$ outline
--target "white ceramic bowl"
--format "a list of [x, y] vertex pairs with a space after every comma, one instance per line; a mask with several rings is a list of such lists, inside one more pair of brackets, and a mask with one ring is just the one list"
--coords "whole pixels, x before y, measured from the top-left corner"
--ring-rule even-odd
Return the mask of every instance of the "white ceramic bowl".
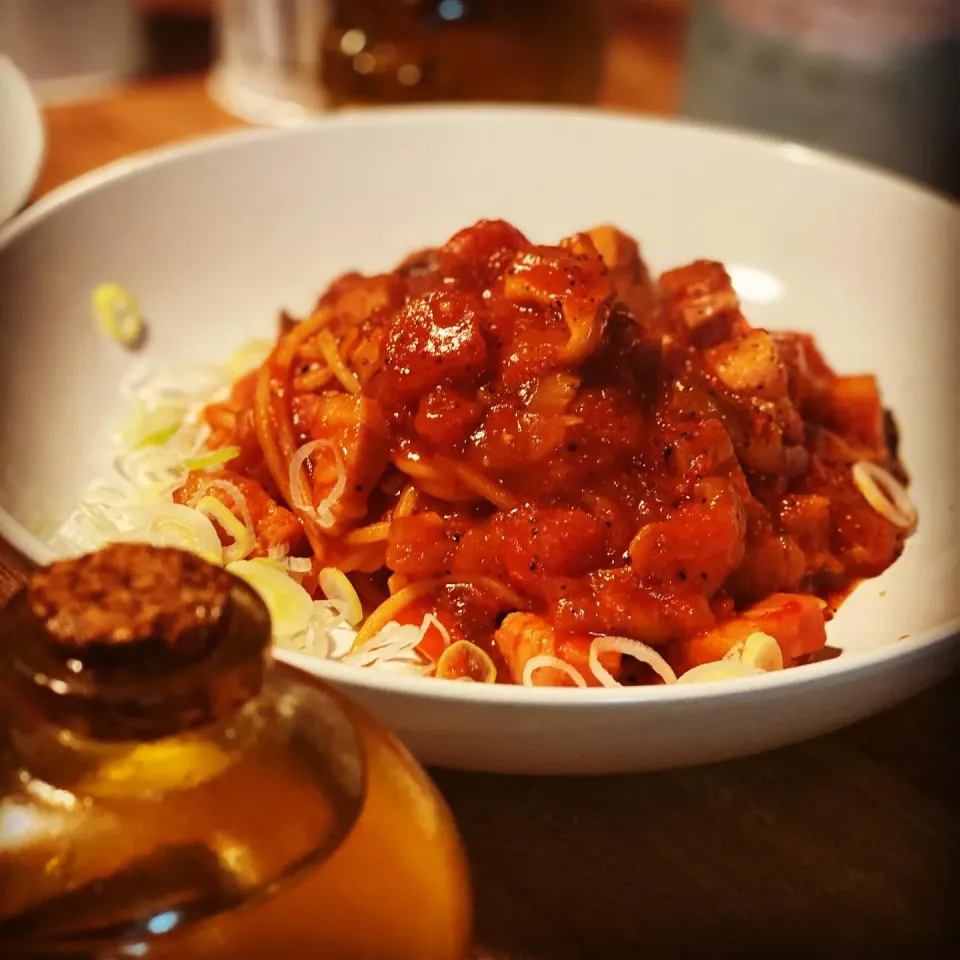
[[754, 679], [697, 686], [604, 691], [451, 684], [305, 660], [299, 664], [336, 683], [392, 727], [425, 762], [478, 770], [579, 773], [649, 769], [711, 761], [767, 749], [831, 730], [896, 703], [946, 674], [957, 663], [960, 620], [960, 514], [958, 504], [960, 288], [956, 282], [960, 216], [951, 203], [895, 179], [800, 148], [681, 125], [551, 110], [423, 109], [345, 115], [299, 130], [246, 132], [153, 154], [101, 170], [46, 198], [0, 233], [0, 532], [37, 561], [49, 556], [35, 533], [66, 514], [89, 479], [104, 470], [108, 438], [123, 415], [116, 386], [126, 371], [141, 360], [96, 334], [89, 312], [90, 289], [108, 279], [135, 290], [151, 326], [146, 358], [166, 364], [221, 357], [251, 335], [272, 335], [279, 306], [304, 311], [328, 280], [345, 268], [379, 269], [481, 217], [508, 217], [537, 240], [547, 241], [606, 220], [638, 236], [655, 269], [707, 255], [732, 264], [751, 319], [757, 324], [811, 330], [840, 371], [875, 371], [899, 421], [921, 522], [903, 557], [883, 576], [860, 586], [829, 627], [830, 644], [843, 652], [829, 661]]
[[45, 137], [42, 118], [39, 107], [26, 78], [9, 57], [0, 52], [0, 224], [17, 212], [26, 201], [38, 177], [43, 161]]

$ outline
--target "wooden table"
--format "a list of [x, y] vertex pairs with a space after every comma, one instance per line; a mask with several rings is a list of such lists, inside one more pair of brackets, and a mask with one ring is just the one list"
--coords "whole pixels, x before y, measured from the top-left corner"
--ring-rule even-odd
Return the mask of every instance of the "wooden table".
[[[960, 945], [956, 915], [960, 845], [956, 781], [960, 766], [952, 737], [957, 726], [960, 683], [956, 677], [898, 709], [828, 737], [752, 759], [663, 774], [592, 779], [505, 778], [434, 771], [462, 829], [474, 869], [478, 940], [491, 957], [515, 960], [594, 958], [787, 956], [902, 957], [950, 956]], [[49, 155], [38, 193], [126, 153], [238, 124], [207, 101], [200, 77], [183, 77], [130, 87], [100, 101], [48, 110]], [[643, 9], [637, 4], [609, 48], [603, 103], [669, 114], [676, 101], [682, 28], [677, 2], [661, 1]], [[0, 602], [19, 584], [27, 566], [0, 543]]]

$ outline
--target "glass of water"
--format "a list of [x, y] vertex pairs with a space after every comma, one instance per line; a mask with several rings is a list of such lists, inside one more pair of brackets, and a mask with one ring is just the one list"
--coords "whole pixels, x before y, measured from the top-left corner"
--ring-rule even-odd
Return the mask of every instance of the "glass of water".
[[325, 0], [218, 0], [216, 7], [216, 28], [218, 59], [209, 81], [210, 94], [226, 111], [251, 123], [280, 126], [298, 124], [327, 107], [327, 97], [320, 80], [322, 47], [330, 16], [331, 4]]
[[219, 61], [211, 80], [212, 95], [230, 112], [257, 123], [295, 124], [328, 107], [447, 101], [590, 103], [595, 99], [601, 77], [604, 25], [600, 0], [367, 0], [218, 0]]

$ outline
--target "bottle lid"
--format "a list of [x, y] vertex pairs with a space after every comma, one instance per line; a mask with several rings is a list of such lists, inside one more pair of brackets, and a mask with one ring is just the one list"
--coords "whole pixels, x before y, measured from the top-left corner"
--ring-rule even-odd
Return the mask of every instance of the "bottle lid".
[[0, 625], [0, 675], [9, 673], [23, 704], [43, 715], [36, 719], [57, 723], [89, 736], [107, 739], [151, 739], [208, 723], [235, 709], [260, 689], [270, 632], [269, 615], [262, 601], [247, 584], [195, 555], [178, 550], [134, 543], [119, 543], [85, 556], [56, 562], [36, 572], [25, 589], [12, 600]]
[[230, 599], [231, 577], [226, 571], [186, 552], [131, 543], [109, 545], [97, 554], [61, 561], [37, 572], [27, 586], [27, 606], [42, 625], [51, 643], [83, 660], [110, 652], [122, 654], [149, 643], [163, 650], [174, 662], [189, 662], [206, 653]]

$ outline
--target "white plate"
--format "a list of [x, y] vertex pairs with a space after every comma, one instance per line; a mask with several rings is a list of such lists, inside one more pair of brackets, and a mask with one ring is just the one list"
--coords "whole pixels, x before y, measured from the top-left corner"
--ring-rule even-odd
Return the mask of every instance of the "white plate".
[[97, 336], [88, 310], [94, 284], [115, 279], [137, 293], [150, 324], [148, 361], [182, 363], [223, 356], [249, 335], [272, 335], [279, 306], [304, 311], [331, 276], [347, 268], [379, 269], [481, 217], [506, 217], [544, 243], [601, 221], [615, 222], [641, 239], [648, 259], [659, 269], [705, 255], [733, 264], [754, 323], [813, 331], [839, 370], [876, 372], [899, 421], [921, 522], [903, 557], [884, 576], [860, 586], [829, 628], [830, 643], [844, 652], [834, 660], [759, 678], [694, 687], [581, 690], [451, 684], [303, 661], [369, 707], [427, 762], [480, 770], [577, 773], [648, 769], [718, 760], [767, 749], [831, 730], [889, 706], [937, 680], [957, 664], [960, 621], [958, 384], [960, 291], [956, 282], [960, 216], [952, 204], [893, 178], [795, 147], [681, 125], [566, 111], [483, 109], [370, 112], [339, 116], [300, 130], [245, 132], [116, 164], [49, 196], [0, 233], [0, 451], [0, 532], [39, 561], [49, 556], [33, 534], [66, 514], [87, 481], [105, 468], [106, 440], [122, 416], [117, 381], [142, 359]]
[[26, 79], [7, 56], [0, 54], [0, 224], [14, 215], [26, 201], [40, 171], [44, 150], [44, 131], [39, 108]]

